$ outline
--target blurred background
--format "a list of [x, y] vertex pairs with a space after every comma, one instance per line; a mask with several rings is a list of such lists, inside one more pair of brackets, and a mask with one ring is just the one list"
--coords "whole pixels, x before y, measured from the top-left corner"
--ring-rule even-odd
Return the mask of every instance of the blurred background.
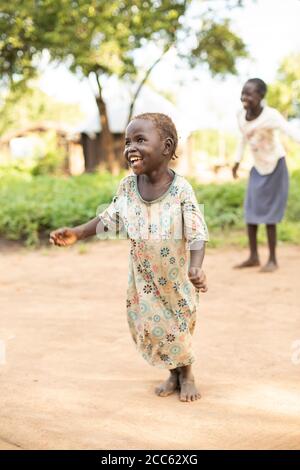
[[[94, 217], [97, 206], [110, 202], [119, 181], [128, 171], [123, 155], [124, 130], [131, 117], [140, 112], [163, 112], [173, 118], [179, 133], [179, 158], [174, 164], [176, 171], [190, 179], [200, 202], [204, 204], [206, 218], [212, 234], [212, 246], [227, 242], [245, 245], [246, 241], [243, 231], [243, 201], [246, 177], [251, 166], [251, 156], [245, 155], [238, 182], [232, 181], [231, 169], [239, 136], [236, 119], [242, 85], [250, 77], [260, 77], [268, 83], [267, 104], [277, 108], [295, 126], [300, 126], [300, 38], [298, 31], [300, 12], [300, 0], [143, 0], [134, 2], [123, 0], [43, 0], [21, 2], [13, 0], [1, 6], [0, 15], [0, 236], [2, 240], [17, 240], [27, 245], [38, 245], [46, 238], [50, 230], [62, 225], [75, 225]], [[283, 136], [291, 178], [291, 191], [285, 219], [279, 229], [279, 240], [298, 243], [300, 232], [300, 146]]]

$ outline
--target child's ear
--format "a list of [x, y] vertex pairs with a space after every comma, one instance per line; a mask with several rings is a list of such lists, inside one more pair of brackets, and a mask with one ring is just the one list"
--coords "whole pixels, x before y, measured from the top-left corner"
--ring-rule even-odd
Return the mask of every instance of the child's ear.
[[165, 147], [163, 152], [163, 156], [164, 155], [171, 157], [172, 153], [173, 153], [174, 145], [174, 141], [171, 137], [167, 137], [165, 140]]

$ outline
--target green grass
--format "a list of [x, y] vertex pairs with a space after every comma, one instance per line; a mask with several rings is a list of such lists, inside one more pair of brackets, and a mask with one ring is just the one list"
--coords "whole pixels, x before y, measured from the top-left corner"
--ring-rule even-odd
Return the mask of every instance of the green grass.
[[[113, 177], [110, 173], [89, 174], [68, 178], [49, 176], [33, 176], [18, 171], [7, 173], [0, 173], [0, 237], [9, 240], [16, 240], [28, 246], [36, 246], [54, 229], [61, 226], [74, 226], [85, 222], [94, 217], [98, 206], [110, 202], [117, 188], [120, 177]], [[243, 201], [246, 185], [245, 181], [220, 184], [201, 185], [191, 180], [194, 189], [199, 202], [204, 204], [204, 211], [206, 220], [210, 233], [210, 246], [221, 246], [227, 243], [246, 247], [247, 241], [243, 218]], [[279, 226], [278, 237], [282, 242], [300, 243], [300, 169], [292, 174], [291, 179], [290, 194], [285, 219]], [[261, 243], [266, 243], [265, 230], [261, 227], [259, 233], [259, 239]]]

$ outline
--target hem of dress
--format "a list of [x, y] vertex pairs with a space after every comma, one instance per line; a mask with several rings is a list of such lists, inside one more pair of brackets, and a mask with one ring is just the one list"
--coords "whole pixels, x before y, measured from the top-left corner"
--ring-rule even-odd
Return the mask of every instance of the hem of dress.
[[186, 363], [180, 363], [180, 365], [175, 367], [170, 368], [167, 370], [171, 370], [176, 369], [180, 367], [185, 367], [191, 365], [195, 362], [195, 360], [193, 357], [191, 360]]
[[184, 367], [192, 364], [195, 362], [195, 358], [193, 356], [190, 360], [182, 362], [179, 362], [178, 365], [174, 365], [162, 364], [153, 363], [144, 358], [149, 365], [160, 369], [167, 370], [172, 370], [176, 369], [180, 367]]
[[262, 224], [269, 225], [275, 225], [279, 223], [283, 220], [283, 215], [280, 219], [272, 220], [265, 220], [267, 219], [262, 220], [262, 219], [254, 221], [255, 220], [249, 220], [245, 219], [245, 223], [247, 224], [254, 225], [258, 225]]

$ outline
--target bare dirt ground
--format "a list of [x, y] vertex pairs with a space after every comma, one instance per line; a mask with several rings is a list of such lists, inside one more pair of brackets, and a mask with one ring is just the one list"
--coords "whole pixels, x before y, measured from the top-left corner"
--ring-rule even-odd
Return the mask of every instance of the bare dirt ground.
[[[164, 371], [150, 367], [137, 353], [127, 327], [125, 309], [128, 246], [126, 241], [90, 243], [84, 248], [60, 249], [56, 247], [34, 251], [5, 249], [0, 250], [0, 305], [1, 313], [0, 336], [2, 351], [6, 353], [6, 362], [0, 366], [0, 449], [300, 449], [300, 352], [292, 348], [300, 338], [300, 247], [279, 247], [280, 270], [272, 274], [260, 274], [256, 268], [241, 272], [230, 268], [246, 256], [245, 250], [222, 249], [208, 251], [205, 266], [209, 280], [209, 292], [203, 296], [194, 341], [197, 358], [195, 371], [203, 398], [197, 403], [181, 403], [176, 394], [166, 398], [157, 397], [152, 390], [166, 375]], [[267, 251], [262, 250], [264, 260]]]

